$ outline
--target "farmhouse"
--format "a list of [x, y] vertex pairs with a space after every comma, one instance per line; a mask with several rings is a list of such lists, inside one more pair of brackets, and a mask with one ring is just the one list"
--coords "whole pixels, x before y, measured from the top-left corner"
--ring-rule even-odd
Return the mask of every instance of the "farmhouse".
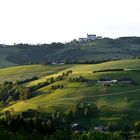
[[129, 84], [133, 82], [131, 78], [123, 78], [119, 79], [105, 78], [100, 78], [97, 83], [102, 84], [111, 84], [120, 83], [124, 83]]
[[94, 127], [95, 132], [96, 131], [103, 132], [107, 132], [108, 131], [108, 127], [100, 126], [96, 126], [98, 127]]
[[117, 83], [118, 81], [119, 80], [108, 78], [100, 78], [98, 81], [98, 83], [106, 83], [110, 84], [113, 83]]
[[85, 128], [82, 127], [77, 123], [71, 125], [71, 130], [74, 131], [81, 132], [85, 131]]

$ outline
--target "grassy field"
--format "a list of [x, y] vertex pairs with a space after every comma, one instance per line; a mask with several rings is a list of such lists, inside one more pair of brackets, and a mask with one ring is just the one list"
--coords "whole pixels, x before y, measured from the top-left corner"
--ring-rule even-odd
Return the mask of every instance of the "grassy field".
[[[56, 82], [48, 86], [44, 87], [40, 89], [35, 93], [34, 97], [25, 101], [20, 101], [12, 103], [7, 107], [0, 110], [3, 112], [6, 110], [11, 110], [9, 109], [14, 108], [14, 113], [19, 113], [28, 109], [37, 109], [41, 112], [51, 112], [56, 109], [60, 109], [65, 111], [68, 110], [73, 109], [76, 104], [82, 102], [90, 104], [96, 104], [101, 111], [102, 115], [97, 120], [90, 118], [84, 121], [80, 120], [80, 122], [87, 126], [93, 126], [96, 124], [103, 124], [113, 120], [124, 121], [132, 121], [139, 120], [140, 106], [140, 70], [140, 60], [137, 59], [133, 60], [129, 60], [113, 61], [100, 64], [90, 65], [73, 65], [51, 66], [32, 65], [26, 66], [19, 66], [3, 69], [0, 70], [0, 77], [2, 82], [7, 76], [11, 80], [15, 81], [17, 79], [27, 78], [33, 76], [38, 76], [41, 78], [38, 80], [36, 80], [24, 85], [25, 86], [30, 86], [45, 81], [48, 77], [53, 77], [71, 69], [74, 73], [68, 77], [67, 80]], [[74, 82], [70, 82], [68, 79], [71, 77], [76, 77], [81, 75], [89, 79], [110, 78], [116, 79], [120, 78], [129, 77], [133, 79], [138, 85], [123, 85], [125, 86], [117, 85], [108, 86], [100, 85], [89, 85], [86, 83]], [[116, 69], [120, 68], [126, 69], [125, 71], [105, 72], [93, 73], [94, 70], [112, 69]], [[64, 89], [51, 90], [51, 85], [64, 84]], [[123, 120], [121, 116], [126, 114], [130, 114], [129, 120]], [[51, 75], [46, 72], [54, 71]], [[125, 97], [129, 100], [126, 102]]]
[[5, 80], [10, 81], [16, 82], [14, 81], [19, 80], [23, 80], [28, 78], [32, 78], [34, 76], [38, 76], [40, 78], [44, 76], [46, 76], [58, 73], [58, 72], [66, 69], [72, 66], [70, 65], [25, 65], [21, 66], [17, 66], [6, 68], [0, 69], [0, 81], [1, 83], [5, 81]]

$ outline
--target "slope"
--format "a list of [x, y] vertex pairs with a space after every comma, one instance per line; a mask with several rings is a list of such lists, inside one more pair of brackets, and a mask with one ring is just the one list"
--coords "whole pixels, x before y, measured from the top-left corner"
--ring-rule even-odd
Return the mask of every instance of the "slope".
[[[111, 120], [112, 122], [113, 120], [124, 121], [122, 115], [123, 116], [127, 114], [130, 116], [129, 119], [124, 120], [127, 121], [134, 121], [139, 119], [140, 103], [139, 101], [140, 97], [140, 69], [140, 60], [123, 60], [119, 61], [106, 62], [102, 64], [90, 65], [80, 65], [74, 66], [65, 70], [65, 71], [72, 70], [73, 74], [69, 76], [66, 80], [56, 82], [48, 86], [42, 88], [37, 91], [36, 92], [34, 97], [26, 101], [20, 101], [10, 104], [12, 105], [3, 109], [2, 108], [2, 112], [6, 110], [11, 110], [9, 109], [14, 108], [14, 113], [19, 113], [28, 109], [36, 109], [41, 112], [52, 112], [57, 109], [57, 110], [61, 110], [65, 111], [74, 109], [76, 104], [79, 103], [96, 104], [101, 111], [102, 115], [97, 119], [89, 118], [90, 122], [86, 119], [84, 123], [81, 119], [80, 122], [86, 125], [92, 126], [96, 124], [102, 124], [106, 123]], [[117, 79], [121, 78], [128, 77], [132, 78], [137, 84], [127, 84], [122, 86], [121, 84], [117, 84], [109, 86], [104, 86], [103, 84], [97, 85], [90, 85], [85, 82], [73, 82], [69, 81], [69, 77], [77, 77], [81, 75], [86, 78], [96, 80], [100, 78], [110, 78]], [[121, 68], [128, 69], [124, 71], [106, 72], [93, 73], [93, 70], [97, 70], [106, 69]], [[63, 84], [65, 88], [61, 89], [53, 90], [51, 89], [52, 85], [57, 85], [59, 84]], [[34, 84], [38, 84], [34, 80]], [[44, 81], [47, 77], [46, 75], [44, 79]], [[61, 70], [58, 74], [62, 73]], [[129, 115], [133, 113], [133, 116]], [[126, 100], [127, 97], [127, 102]], [[33, 81], [32, 84], [33, 85]]]

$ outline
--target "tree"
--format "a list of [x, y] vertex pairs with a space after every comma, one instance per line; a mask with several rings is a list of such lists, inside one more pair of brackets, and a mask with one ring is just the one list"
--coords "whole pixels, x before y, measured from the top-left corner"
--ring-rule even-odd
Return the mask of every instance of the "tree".
[[6, 104], [7, 104], [13, 100], [12, 96], [9, 96], [7, 100], [6, 99]]
[[115, 131], [119, 129], [119, 126], [117, 122], [109, 122], [107, 125], [111, 131]]
[[135, 124], [135, 129], [138, 131], [140, 131], [140, 121], [139, 121], [135, 122], [134, 126]]
[[30, 93], [30, 89], [28, 88], [24, 89], [23, 89], [20, 94], [19, 96], [20, 100], [26, 100], [28, 97]]

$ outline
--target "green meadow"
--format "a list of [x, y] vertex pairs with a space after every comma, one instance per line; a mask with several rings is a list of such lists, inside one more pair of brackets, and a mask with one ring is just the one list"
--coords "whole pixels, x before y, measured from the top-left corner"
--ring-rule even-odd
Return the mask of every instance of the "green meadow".
[[[69, 70], [74, 72], [64, 80], [58, 81], [39, 89], [33, 93], [34, 95], [33, 97], [25, 101], [21, 101], [13, 102], [8, 106], [1, 109], [1, 113], [6, 112], [4, 111], [13, 109], [13, 114], [18, 114], [29, 109], [36, 109], [42, 113], [50, 113], [56, 110], [61, 110], [65, 112], [69, 110], [74, 110], [77, 103], [81, 103], [94, 104], [98, 107], [101, 112], [100, 118], [90, 118], [83, 121], [82, 118], [77, 121], [86, 126], [91, 127], [97, 124], [105, 124], [110, 121], [126, 121], [133, 122], [139, 120], [140, 110], [140, 60], [138, 59], [134, 59], [132, 60], [128, 60], [112, 61], [99, 64], [71, 65], [52, 65], [46, 66], [40, 65], [36, 65], [16, 66], [8, 68], [0, 69], [0, 81], [2, 82], [8, 80], [15, 82], [17, 80], [21, 80], [33, 77], [38, 75], [39, 79], [24, 84], [21, 86], [27, 86], [29, 87], [45, 81], [46, 80], [51, 77], [55, 77]], [[88, 79], [97, 80], [101, 78], [110, 78], [114, 79], [125, 78], [130, 78], [135, 81], [136, 84], [124, 84], [123, 86], [120, 84], [113, 84], [109, 86], [106, 86], [102, 84], [95, 84], [91, 85], [86, 82], [72, 82], [68, 79], [77, 77], [79, 76], [83, 76]], [[93, 73], [93, 71], [102, 70], [106, 69], [124, 69], [124, 71], [117, 71], [101, 72]], [[51, 87], [60, 84], [64, 85], [63, 89], [52, 90]], [[126, 115], [130, 116], [126, 120], [122, 117]]]

